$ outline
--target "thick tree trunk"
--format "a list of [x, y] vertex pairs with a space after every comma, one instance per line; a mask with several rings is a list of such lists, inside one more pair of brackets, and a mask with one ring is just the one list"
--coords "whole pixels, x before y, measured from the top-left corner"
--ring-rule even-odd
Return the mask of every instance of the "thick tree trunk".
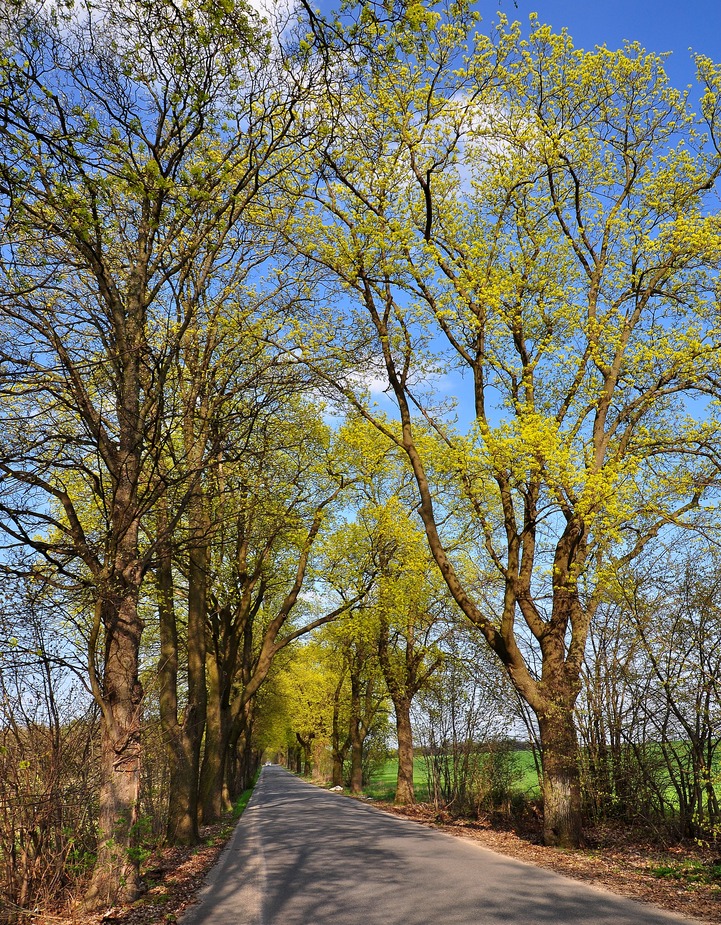
[[200, 776], [199, 803], [202, 821], [208, 823], [218, 818], [232, 807], [226, 787], [226, 764], [232, 728], [230, 707], [223, 692], [223, 686], [216, 660], [211, 657], [208, 661], [207, 679], [208, 683], [208, 695], [205, 746]]
[[[362, 791], [362, 771], [363, 749], [363, 741], [357, 728], [352, 732], [351, 739], [351, 764], [350, 787], [351, 793], [359, 795]], [[352, 726], [358, 727], [359, 723], [355, 721]]]
[[[142, 507], [139, 497], [145, 442], [140, 404], [144, 389], [141, 357], [146, 356], [144, 282], [146, 227], [138, 233], [139, 261], [129, 272], [126, 310], [117, 303], [112, 307], [123, 316], [117, 333], [121, 344], [120, 379], [117, 385], [118, 400], [115, 408], [118, 424], [117, 447], [106, 447], [105, 457], [111, 471], [113, 487], [109, 535], [111, 555], [106, 564], [108, 579], [99, 583], [97, 618], [89, 644], [90, 680], [103, 716], [97, 859], [84, 902], [86, 910], [93, 911], [136, 899], [140, 885], [137, 845], [137, 821], [140, 780], [142, 687], [139, 678], [139, 650], [144, 625], [137, 608], [144, 572], [139, 550]], [[104, 629], [105, 645], [102, 681], [95, 667], [95, 649], [101, 623]]]
[[172, 756], [170, 770], [169, 793], [166, 835], [168, 843], [173, 844], [190, 845], [197, 844], [199, 840], [198, 817], [198, 771], [197, 752], [191, 736], [187, 735], [185, 729], [180, 724], [177, 728], [177, 735], [168, 744], [169, 751]]
[[226, 765], [226, 785], [229, 798], [232, 804], [250, 785], [254, 772], [254, 757], [250, 733], [243, 730], [236, 739], [231, 738]]
[[84, 902], [85, 910], [98, 910], [133, 901], [138, 896], [140, 884], [138, 859], [136, 850], [138, 801], [140, 781], [140, 715], [142, 700], [142, 688], [138, 678], [138, 657], [141, 634], [143, 626], [137, 611], [138, 587], [125, 588], [123, 595], [103, 602], [101, 606], [102, 618], [106, 628], [106, 646], [102, 704], [103, 712], [101, 742], [101, 778], [99, 798], [98, 841], [97, 859]]
[[362, 730], [360, 680], [352, 672], [351, 677], [351, 710], [349, 732], [351, 744], [351, 764], [350, 787], [351, 793], [359, 795], [362, 791], [362, 769], [364, 736]]
[[199, 841], [198, 817], [199, 805], [200, 752], [206, 718], [206, 694], [204, 666], [204, 625], [203, 592], [192, 586], [193, 568], [191, 564], [191, 586], [189, 594], [188, 633], [188, 701], [182, 723], [176, 725], [176, 737], [171, 743], [174, 756], [174, 765], [171, 769], [170, 791], [167, 833], [170, 843], [194, 844]]
[[414, 758], [410, 705], [409, 701], [398, 700], [394, 702], [398, 744], [398, 769], [395, 801], [396, 805], [406, 805], [415, 803], [415, 798], [413, 778]]
[[332, 762], [332, 786], [344, 786], [343, 772], [345, 759], [350, 744], [350, 740], [347, 730], [341, 732], [340, 711], [341, 695], [346, 673], [344, 668], [334, 693], [331, 740]]
[[256, 758], [253, 748], [252, 738], [254, 721], [255, 699], [251, 698], [243, 706], [239, 717], [233, 725], [226, 762], [227, 776], [227, 790], [231, 802], [238, 798], [243, 791], [250, 787], [256, 770]]
[[545, 845], [571, 848], [581, 846], [582, 840], [581, 791], [578, 758], [578, 745], [572, 709], [558, 707], [538, 716], [542, 752], [544, 823], [544, 841]]
[[332, 771], [331, 784], [333, 787], [338, 786], [342, 787], [344, 784], [343, 778], [344, 758], [339, 752], [334, 751], [333, 756]]
[[188, 568], [187, 625], [187, 679], [188, 699], [182, 722], [177, 765], [171, 781], [171, 805], [168, 823], [168, 835], [174, 841], [189, 844], [198, 842], [200, 757], [207, 712], [206, 661], [207, 584], [209, 569], [209, 535], [210, 529], [205, 502], [200, 484], [204, 441], [197, 436], [194, 424], [195, 403], [186, 409], [185, 440], [187, 458], [195, 484], [188, 502], [187, 511], [189, 532]]
[[[167, 534], [168, 517], [163, 498], [159, 504], [158, 523], [161, 544], [157, 574], [159, 601], [161, 656], [158, 672], [161, 725], [167, 745], [170, 767], [169, 797], [167, 813], [166, 836], [171, 844], [195, 844], [199, 841], [198, 818], [198, 796], [201, 742], [205, 723], [206, 697], [204, 664], [205, 632], [204, 590], [205, 570], [198, 567], [198, 550], [191, 554], [191, 561], [188, 618], [188, 703], [181, 723], [178, 716], [178, 644], [175, 612], [171, 549]], [[200, 587], [197, 578], [200, 570]]]

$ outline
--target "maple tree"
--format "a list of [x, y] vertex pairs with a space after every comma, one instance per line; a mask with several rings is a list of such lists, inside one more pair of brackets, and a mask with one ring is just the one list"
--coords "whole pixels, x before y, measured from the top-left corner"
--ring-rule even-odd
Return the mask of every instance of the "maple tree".
[[[706, 205], [721, 169], [716, 137], [721, 73], [708, 59], [698, 58], [700, 112], [667, 83], [662, 59], [632, 44], [619, 51], [575, 49], [569, 36], [536, 24], [528, 40], [502, 20], [495, 37], [476, 33], [474, 15], [455, 9], [452, 17], [416, 3], [396, 25], [367, 18], [383, 52], [369, 63], [342, 110], [330, 96], [323, 158], [289, 227], [296, 249], [334, 274], [338, 287], [332, 324], [361, 332], [369, 358], [384, 372], [399, 420], [390, 424], [338, 362], [345, 345], [341, 335], [336, 352], [305, 353], [313, 368], [337, 384], [347, 400], [407, 454], [417, 482], [419, 509], [431, 551], [456, 602], [500, 659], [517, 690], [536, 714], [542, 747], [545, 840], [550, 844], [577, 845], [581, 839], [581, 811], [574, 710], [589, 627], [609, 565], [632, 560], [669, 523], [688, 523], [717, 477], [715, 409], [696, 419], [687, 404], [704, 391], [718, 360], [718, 333], [712, 307], [719, 250], [718, 217]], [[461, 573], [447, 542], [446, 519], [461, 501], [478, 537], [478, 576], [496, 571], [496, 594], [479, 596]], [[434, 394], [433, 379], [453, 375], [472, 403], [472, 420], [464, 431]], [[440, 463], [419, 435], [430, 425], [444, 449]], [[529, 641], [541, 657], [539, 675], [523, 654]], [[323, 328], [314, 342], [325, 345], [333, 336]]]

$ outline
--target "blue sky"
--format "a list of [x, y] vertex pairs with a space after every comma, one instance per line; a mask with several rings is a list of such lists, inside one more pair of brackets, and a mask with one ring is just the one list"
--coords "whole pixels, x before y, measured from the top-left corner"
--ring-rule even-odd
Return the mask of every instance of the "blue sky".
[[[673, 53], [666, 67], [673, 84], [682, 87], [694, 81], [694, 70], [689, 48], [721, 63], [721, 0], [594, 0], [515, 0], [501, 0], [496, 5], [510, 18], [527, 24], [530, 13], [536, 12], [540, 20], [559, 30], [566, 26], [576, 46], [587, 48], [603, 44], [612, 47], [620, 47], [626, 39], [639, 41], [649, 51]], [[481, 10], [490, 9], [481, 3]]]

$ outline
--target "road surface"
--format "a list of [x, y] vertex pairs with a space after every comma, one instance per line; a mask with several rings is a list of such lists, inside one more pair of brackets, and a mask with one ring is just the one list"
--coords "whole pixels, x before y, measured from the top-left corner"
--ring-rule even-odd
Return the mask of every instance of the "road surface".
[[253, 795], [225, 851], [208, 878], [200, 903], [187, 911], [179, 925], [437, 925], [679, 925], [692, 921], [505, 857], [469, 841], [453, 837], [385, 813], [363, 803], [300, 781], [279, 766], [264, 767]]

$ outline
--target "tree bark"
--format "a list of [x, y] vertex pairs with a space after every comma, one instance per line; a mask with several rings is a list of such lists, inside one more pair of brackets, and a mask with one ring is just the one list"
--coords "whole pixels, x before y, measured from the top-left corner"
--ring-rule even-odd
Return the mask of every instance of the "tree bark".
[[143, 693], [138, 677], [138, 657], [142, 626], [137, 610], [138, 588], [132, 585], [110, 600], [106, 599], [99, 605], [106, 628], [106, 647], [103, 683], [101, 738], [101, 780], [99, 798], [98, 841], [97, 859], [84, 903], [86, 910], [96, 910], [134, 901], [139, 893], [140, 883], [137, 850], [137, 821], [140, 780], [140, 715]]
[[341, 696], [346, 674], [347, 667], [344, 666], [334, 692], [331, 739], [332, 765], [332, 786], [344, 786], [344, 778], [343, 774], [345, 759], [351, 743], [347, 729], [341, 732], [340, 712]]
[[[84, 902], [86, 909], [93, 910], [134, 900], [139, 893], [140, 881], [137, 848], [137, 822], [141, 751], [140, 728], [143, 691], [139, 678], [139, 650], [144, 625], [137, 609], [144, 570], [139, 554], [140, 514], [139, 490], [143, 442], [140, 408], [141, 382], [139, 356], [145, 352], [142, 300], [137, 296], [130, 301], [124, 332], [133, 348], [125, 359], [118, 403], [119, 432], [118, 449], [109, 453], [115, 480], [110, 517], [110, 535], [115, 543], [106, 584], [99, 575], [95, 620], [89, 643], [89, 674], [93, 692], [102, 712], [101, 761], [97, 859]], [[101, 623], [104, 630], [105, 644], [102, 683], [99, 678], [95, 661], [97, 644]]]
[[257, 768], [257, 762], [252, 740], [255, 711], [255, 698], [251, 698], [244, 705], [240, 716], [233, 724], [228, 750], [228, 758], [226, 764], [227, 790], [231, 802], [239, 797], [243, 791], [250, 787]]
[[350, 787], [351, 793], [359, 795], [362, 791], [362, 775], [363, 745], [364, 739], [362, 727], [360, 679], [355, 672], [351, 670], [351, 710], [349, 732], [351, 743], [351, 764]]
[[232, 727], [230, 705], [227, 700], [224, 680], [216, 658], [212, 657], [208, 659], [207, 679], [208, 683], [208, 701], [206, 723], [205, 746], [200, 776], [199, 793], [200, 816], [203, 822], [208, 823], [218, 818], [226, 811], [230, 809], [230, 801], [226, 786], [226, 763]]
[[174, 586], [172, 570], [172, 555], [168, 529], [168, 515], [164, 495], [160, 500], [158, 510], [159, 558], [157, 573], [161, 655], [158, 671], [161, 726], [167, 745], [170, 767], [169, 795], [167, 813], [166, 836], [170, 844], [196, 844], [199, 840], [198, 817], [198, 797], [201, 742], [205, 723], [206, 703], [205, 671], [200, 662], [205, 660], [205, 560], [203, 548], [191, 550], [189, 576], [187, 653], [188, 701], [182, 722], [178, 715], [178, 638], [174, 602]]
[[542, 754], [543, 779], [542, 784], [544, 815], [544, 843], [548, 846], [571, 848], [579, 847], [582, 843], [582, 823], [580, 778], [578, 760], [578, 744], [572, 708], [558, 707], [538, 715]]
[[207, 528], [202, 499], [198, 490], [190, 501], [188, 514], [192, 533], [190, 543], [188, 577], [187, 671], [188, 687], [188, 700], [182, 722], [178, 727], [175, 752], [175, 766], [172, 771], [167, 832], [170, 843], [193, 844], [199, 842], [198, 815], [198, 800], [201, 746], [206, 722], [207, 696], [205, 673], [205, 635], [208, 563]]
[[398, 769], [395, 801], [396, 805], [406, 805], [415, 803], [415, 797], [413, 777], [414, 759], [412, 728], [410, 716], [410, 701], [394, 700], [398, 746]]

